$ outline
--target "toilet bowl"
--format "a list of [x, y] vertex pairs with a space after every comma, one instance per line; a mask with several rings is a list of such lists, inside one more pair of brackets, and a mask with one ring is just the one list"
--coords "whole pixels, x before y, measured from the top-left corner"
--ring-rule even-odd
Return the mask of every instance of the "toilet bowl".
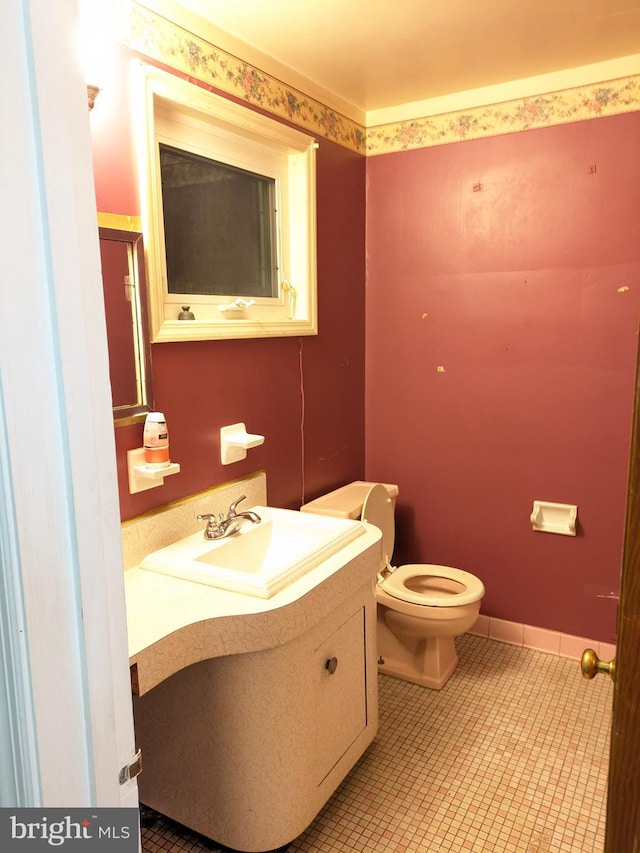
[[380, 671], [390, 675], [434, 689], [442, 688], [456, 668], [458, 661], [454, 638], [468, 631], [476, 621], [485, 590], [481, 581], [474, 575], [453, 567], [431, 564], [409, 564], [395, 568], [391, 563], [395, 537], [394, 514], [397, 486], [356, 481], [303, 506], [300, 510], [361, 519], [379, 528], [382, 532], [383, 556], [376, 587], [377, 613], [377, 636]]

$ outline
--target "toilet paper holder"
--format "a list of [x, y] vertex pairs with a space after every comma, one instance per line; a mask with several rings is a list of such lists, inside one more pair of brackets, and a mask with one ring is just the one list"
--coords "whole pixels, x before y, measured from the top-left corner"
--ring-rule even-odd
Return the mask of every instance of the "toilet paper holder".
[[546, 532], [572, 536], [577, 536], [577, 506], [561, 503], [533, 500], [533, 510], [530, 517], [534, 531]]

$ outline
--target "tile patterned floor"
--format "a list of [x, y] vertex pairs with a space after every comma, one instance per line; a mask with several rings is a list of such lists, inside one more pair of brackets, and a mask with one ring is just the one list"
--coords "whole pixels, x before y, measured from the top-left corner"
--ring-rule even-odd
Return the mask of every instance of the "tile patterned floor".
[[[458, 640], [460, 666], [442, 691], [433, 691], [380, 675], [380, 730], [377, 738], [305, 833], [283, 849], [290, 853], [344, 853], [348, 851], [392, 851], [396, 853], [485, 853], [599, 853], [603, 850], [612, 688], [609, 679], [583, 680], [576, 661], [467, 634]], [[143, 853], [185, 853], [189, 851], [224, 852], [222, 847], [154, 813], [152, 822], [143, 829]]]

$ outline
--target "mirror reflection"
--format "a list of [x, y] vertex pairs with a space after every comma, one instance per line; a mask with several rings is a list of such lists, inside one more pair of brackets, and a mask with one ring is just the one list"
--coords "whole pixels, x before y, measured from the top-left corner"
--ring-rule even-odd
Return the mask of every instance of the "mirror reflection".
[[147, 319], [143, 240], [141, 232], [99, 225], [99, 237], [109, 356], [109, 363], [113, 411], [116, 426], [125, 424], [143, 417], [153, 406], [150, 350]]

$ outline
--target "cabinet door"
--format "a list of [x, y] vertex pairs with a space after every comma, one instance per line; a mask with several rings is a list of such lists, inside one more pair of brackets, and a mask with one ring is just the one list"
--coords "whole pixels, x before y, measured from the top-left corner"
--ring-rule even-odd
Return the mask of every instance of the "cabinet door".
[[365, 609], [361, 607], [316, 648], [313, 655], [316, 676], [315, 693], [317, 714], [316, 721], [317, 780], [319, 785], [346, 751], [366, 727], [367, 719], [365, 639]]

